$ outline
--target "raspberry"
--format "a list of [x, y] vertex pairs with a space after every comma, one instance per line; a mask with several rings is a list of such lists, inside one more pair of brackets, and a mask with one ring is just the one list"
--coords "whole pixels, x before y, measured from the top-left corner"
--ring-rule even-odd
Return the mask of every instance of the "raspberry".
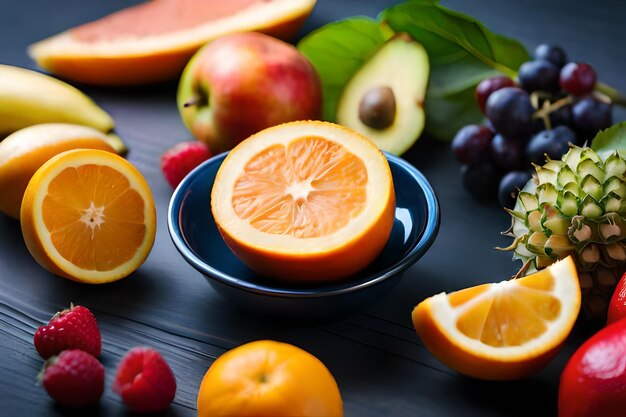
[[187, 174], [204, 161], [210, 158], [212, 154], [208, 147], [204, 143], [196, 141], [188, 141], [179, 143], [165, 152], [161, 158], [161, 168], [164, 175], [169, 184], [175, 188]]
[[72, 305], [70, 308], [59, 312], [52, 317], [48, 325], [39, 327], [35, 333], [34, 338], [34, 344], [37, 351], [42, 358], [46, 359], [68, 349], [79, 349], [84, 351], [95, 357], [99, 356], [101, 352], [101, 335], [94, 315], [85, 307]]
[[162, 411], [166, 409], [174, 398], [176, 390], [176, 380], [168, 364], [158, 352], [150, 348], [144, 347], [137, 347], [128, 351], [119, 364], [113, 385], [114, 392], [118, 393], [129, 410], [138, 413]]
[[47, 360], [42, 372], [41, 381], [48, 394], [59, 404], [70, 407], [80, 407], [89, 406], [97, 403], [102, 395], [104, 387], [104, 368], [101, 363], [90, 354], [78, 349], [62, 351], [59, 356], [54, 356]]

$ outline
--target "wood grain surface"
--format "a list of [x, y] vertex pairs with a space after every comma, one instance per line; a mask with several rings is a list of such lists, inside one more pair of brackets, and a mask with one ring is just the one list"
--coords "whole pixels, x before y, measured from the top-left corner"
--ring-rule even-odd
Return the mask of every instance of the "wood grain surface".
[[[510, 261], [510, 254], [492, 250], [507, 241], [498, 234], [508, 226], [507, 216], [496, 202], [477, 202], [462, 188], [459, 169], [447, 145], [424, 138], [404, 157], [426, 174], [438, 194], [443, 212], [439, 237], [428, 253], [410, 270], [396, 289], [370, 308], [341, 321], [316, 326], [287, 324], [239, 313], [213, 291], [201, 275], [182, 260], [167, 234], [166, 211], [172, 190], [159, 173], [159, 156], [176, 142], [190, 138], [179, 117], [175, 102], [175, 83], [133, 89], [82, 88], [115, 117], [118, 133], [130, 146], [129, 160], [139, 168], [150, 184], [157, 204], [158, 226], [156, 245], [146, 263], [132, 276], [120, 282], [102, 286], [85, 286], [56, 277], [41, 269], [29, 255], [22, 240], [19, 223], [0, 214], [0, 417], [105, 416], [127, 416], [121, 401], [110, 389], [114, 370], [121, 356], [132, 346], [147, 345], [158, 349], [171, 365], [179, 383], [176, 398], [167, 416], [196, 416], [195, 403], [200, 380], [215, 358], [229, 349], [252, 340], [273, 339], [292, 343], [313, 353], [327, 365], [336, 378], [343, 397], [346, 417], [412, 416], [555, 416], [559, 373], [576, 347], [595, 329], [579, 324], [558, 357], [542, 372], [528, 380], [506, 383], [490, 383], [468, 379], [443, 366], [425, 349], [411, 326], [410, 311], [420, 301], [431, 294], [503, 279], [513, 274], [518, 266]], [[619, 1], [522, 0], [511, 2], [492, 0], [447, 0], [442, 3], [475, 16], [495, 31], [515, 37], [531, 48], [543, 41], [562, 45], [572, 59], [590, 62], [596, 67], [600, 79], [626, 92], [626, 63], [624, 22], [626, 3]], [[106, 391], [99, 406], [91, 410], [72, 411], [57, 406], [34, 381], [42, 363], [31, 343], [35, 329], [70, 302], [86, 306], [96, 314], [103, 336], [102, 361], [106, 369]], [[138, 1], [120, 0], [26, 0], [3, 2], [0, 6], [0, 62], [34, 68], [24, 50], [29, 43]], [[392, 1], [320, 0], [302, 33], [333, 20], [357, 14], [374, 16]], [[624, 111], [615, 112], [616, 119], [625, 119]]]

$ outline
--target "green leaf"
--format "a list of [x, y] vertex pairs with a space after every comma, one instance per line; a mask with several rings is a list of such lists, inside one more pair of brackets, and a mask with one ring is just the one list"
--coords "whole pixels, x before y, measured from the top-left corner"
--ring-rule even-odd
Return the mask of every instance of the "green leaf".
[[382, 21], [389, 25], [396, 32], [407, 32], [414, 36], [428, 51], [431, 62], [435, 65], [456, 62], [468, 54], [473, 56], [487, 66], [510, 76], [515, 76], [517, 68], [529, 58], [527, 51], [519, 42], [494, 33], [488, 29], [479, 21], [472, 17], [444, 7], [430, 0], [412, 0], [392, 7], [384, 11], [381, 16]]
[[613, 125], [613, 126], [598, 133], [592, 141], [591, 147], [602, 159], [606, 159], [612, 152], [616, 150], [624, 157], [626, 157], [626, 121]]
[[426, 130], [430, 135], [443, 140], [451, 140], [456, 132], [464, 125], [479, 122], [483, 116], [475, 103], [474, 92], [477, 84], [485, 78], [503, 74], [513, 77], [521, 64], [529, 59], [528, 53], [520, 43], [489, 31], [484, 25], [474, 18], [446, 8], [430, 0], [414, 0], [391, 7], [381, 14], [382, 22], [397, 32], [406, 32], [410, 34], [426, 48], [431, 64], [431, 78], [426, 99]]
[[299, 42], [298, 48], [312, 63], [316, 69], [322, 82], [324, 102], [323, 119], [335, 122], [337, 105], [344, 87], [357, 70], [371, 57], [386, 40], [384, 29], [375, 20], [365, 17], [355, 17], [328, 24], [309, 34]]

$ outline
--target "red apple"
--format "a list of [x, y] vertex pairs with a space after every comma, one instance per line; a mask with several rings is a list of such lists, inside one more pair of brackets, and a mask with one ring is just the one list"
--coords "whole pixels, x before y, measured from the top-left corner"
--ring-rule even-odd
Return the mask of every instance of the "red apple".
[[610, 302], [608, 310], [607, 320], [607, 324], [610, 324], [614, 322], [622, 319], [626, 317], [626, 272], [621, 278], [615, 289]]
[[558, 411], [558, 417], [622, 417], [626, 415], [626, 320], [620, 320], [602, 329], [583, 344], [570, 359], [561, 375], [559, 388]]
[[322, 98], [320, 78], [312, 64], [292, 45], [260, 33], [248, 32], [228, 35], [211, 42], [196, 53], [187, 66], [179, 84], [177, 102], [183, 121], [197, 139], [207, 144], [215, 154], [230, 149], [247, 137], [268, 127], [290, 121], [319, 119], [321, 114]]

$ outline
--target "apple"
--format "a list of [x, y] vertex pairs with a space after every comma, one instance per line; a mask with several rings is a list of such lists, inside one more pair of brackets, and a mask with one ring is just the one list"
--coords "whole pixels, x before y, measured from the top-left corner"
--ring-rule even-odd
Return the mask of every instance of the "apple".
[[619, 320], [605, 327], [581, 345], [568, 362], [561, 375], [559, 387], [558, 406], [558, 417], [623, 417], [626, 413], [626, 320]]
[[624, 273], [617, 285], [611, 298], [608, 310], [607, 319], [607, 324], [613, 323], [626, 317], [626, 273]]
[[179, 111], [185, 124], [195, 137], [209, 146], [214, 154], [231, 149], [241, 141], [253, 134], [268, 127], [295, 120], [314, 120], [320, 118], [322, 102], [321, 82], [314, 67], [294, 46], [267, 35], [253, 32], [226, 35], [208, 44], [197, 52], [187, 65], [180, 80], [177, 99]]

